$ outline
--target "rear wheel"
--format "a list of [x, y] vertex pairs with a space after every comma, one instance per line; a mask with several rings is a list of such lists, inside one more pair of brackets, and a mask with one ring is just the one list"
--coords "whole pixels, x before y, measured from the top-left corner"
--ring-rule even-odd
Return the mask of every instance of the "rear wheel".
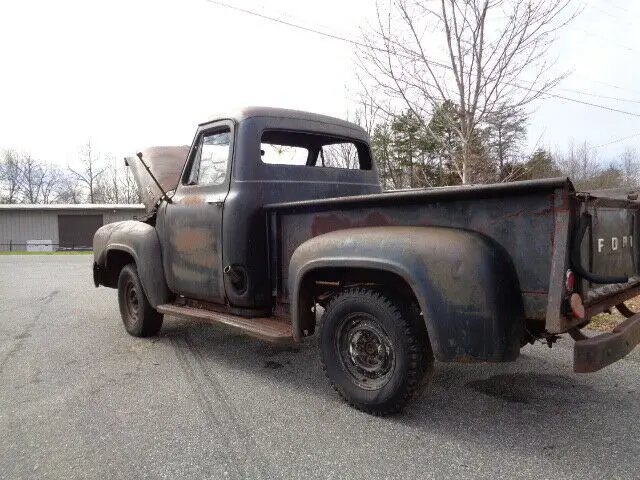
[[336, 391], [352, 406], [371, 414], [386, 415], [400, 411], [416, 393], [420, 391], [433, 365], [433, 356], [425, 329], [414, 308], [401, 308], [401, 303], [377, 291], [363, 288], [354, 288], [336, 295], [329, 303], [322, 319], [319, 336], [321, 360], [326, 373]]
[[157, 334], [161, 327], [163, 322], [163, 316], [159, 313], [150, 305], [142, 287], [135, 264], [128, 264], [121, 270], [118, 281], [118, 297], [121, 316], [126, 330], [131, 335], [137, 337], [145, 337]]

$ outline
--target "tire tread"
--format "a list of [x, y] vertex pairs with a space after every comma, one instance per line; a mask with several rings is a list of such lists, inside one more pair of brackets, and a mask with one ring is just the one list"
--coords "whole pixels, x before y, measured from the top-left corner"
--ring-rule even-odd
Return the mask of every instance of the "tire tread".
[[[121, 315], [125, 328], [130, 335], [137, 337], [148, 337], [156, 335], [160, 331], [163, 321], [163, 315], [154, 309], [149, 302], [143, 289], [134, 262], [124, 266], [120, 273], [118, 281], [118, 298]], [[131, 276], [134, 281], [141, 302], [140, 309], [140, 319], [141, 325], [139, 329], [133, 330], [128, 328], [124, 318], [122, 292], [122, 284], [125, 276]]]
[[409, 401], [423, 390], [433, 366], [433, 356], [426, 332], [426, 327], [422, 332], [417, 318], [410, 321], [413, 307], [409, 305], [405, 308], [399, 307], [400, 302], [394, 300], [380, 290], [362, 287], [352, 287], [334, 296], [328, 304], [325, 313], [329, 312], [341, 302], [356, 297], [375, 304], [380, 304], [389, 309], [394, 319], [400, 326], [402, 334], [407, 340], [409, 356], [407, 379], [402, 388], [393, 398], [383, 404], [374, 406], [359, 402], [347, 395], [333, 380], [329, 375], [326, 361], [323, 355], [320, 355], [322, 368], [325, 375], [329, 380], [334, 390], [351, 406], [366, 413], [378, 416], [388, 416], [402, 411]]

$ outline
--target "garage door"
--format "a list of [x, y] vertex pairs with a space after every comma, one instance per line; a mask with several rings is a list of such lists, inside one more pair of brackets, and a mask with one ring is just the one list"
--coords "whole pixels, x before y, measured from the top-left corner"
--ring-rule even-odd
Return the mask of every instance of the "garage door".
[[94, 232], [103, 225], [103, 215], [58, 215], [59, 243], [61, 249], [91, 249]]

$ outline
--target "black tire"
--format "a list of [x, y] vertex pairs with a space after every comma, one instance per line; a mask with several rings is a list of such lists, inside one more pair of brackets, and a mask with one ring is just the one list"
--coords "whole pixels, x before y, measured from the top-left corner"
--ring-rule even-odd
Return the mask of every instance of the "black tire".
[[163, 321], [163, 315], [159, 313], [150, 305], [142, 287], [135, 264], [128, 264], [121, 270], [118, 281], [118, 298], [121, 316], [126, 330], [130, 335], [137, 337], [145, 337], [152, 336], [158, 333], [161, 328]]
[[365, 288], [352, 288], [336, 295], [327, 306], [321, 322], [319, 334], [319, 349], [323, 368], [333, 387], [351, 406], [368, 413], [382, 416], [399, 412], [425, 385], [433, 366], [433, 356], [425, 327], [418, 315], [417, 310], [411, 307], [402, 308], [400, 303], [380, 292]]

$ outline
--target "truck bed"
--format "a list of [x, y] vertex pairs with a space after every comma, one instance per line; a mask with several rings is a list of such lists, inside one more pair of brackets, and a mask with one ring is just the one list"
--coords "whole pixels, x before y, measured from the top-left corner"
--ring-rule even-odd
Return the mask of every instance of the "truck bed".
[[[633, 220], [640, 205], [622, 197], [618, 190], [615, 195], [577, 194], [568, 178], [551, 179], [480, 186], [447, 187], [434, 189], [401, 191], [379, 194], [274, 204], [266, 206], [269, 215], [271, 251], [272, 278], [283, 302], [287, 297], [287, 267], [292, 254], [298, 246], [310, 238], [336, 230], [359, 227], [412, 226], [457, 228], [479, 232], [493, 239], [504, 248], [513, 262], [519, 281], [527, 320], [546, 320], [547, 331], [559, 333], [578, 325], [581, 321], [560, 316], [563, 300], [560, 293], [569, 263], [574, 231], [581, 213], [588, 210], [595, 219], [590, 232], [580, 244], [581, 256], [586, 267], [599, 274], [627, 273], [630, 279], [622, 284], [598, 285], [584, 281], [580, 287], [587, 305], [604, 305], [606, 299], [632, 292], [640, 280], [637, 276], [637, 244], [629, 245], [630, 239], [625, 240], [625, 250], [622, 246], [623, 233], [631, 237], [636, 225]], [[598, 256], [598, 238], [606, 238], [607, 243], [619, 236], [620, 249]]]

